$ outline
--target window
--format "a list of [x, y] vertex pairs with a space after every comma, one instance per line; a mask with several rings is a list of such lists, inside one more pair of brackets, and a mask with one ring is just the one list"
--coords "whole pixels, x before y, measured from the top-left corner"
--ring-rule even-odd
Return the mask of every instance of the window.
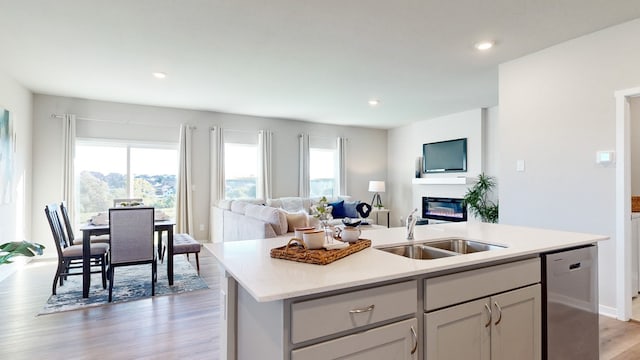
[[224, 161], [225, 199], [256, 198], [256, 192], [258, 180], [258, 139], [256, 133], [243, 132], [224, 129]]
[[337, 142], [335, 138], [323, 138], [310, 136], [309, 141], [309, 196], [314, 197], [326, 196], [329, 197], [337, 197], [339, 194], [339, 174], [338, 159]]
[[178, 155], [177, 144], [143, 144], [87, 140], [78, 140], [76, 144], [76, 157], [75, 161], [76, 187], [76, 223], [82, 223], [98, 212], [102, 212], [113, 206], [113, 198], [142, 198], [145, 205], [152, 206], [167, 213], [171, 217], [175, 217], [176, 189], [176, 184], [178, 165]]

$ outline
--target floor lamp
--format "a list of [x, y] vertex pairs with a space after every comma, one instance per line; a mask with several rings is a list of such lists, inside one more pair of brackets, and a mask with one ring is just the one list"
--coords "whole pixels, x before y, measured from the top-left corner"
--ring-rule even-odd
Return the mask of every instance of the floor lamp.
[[383, 181], [369, 181], [369, 192], [373, 192], [376, 194], [374, 194], [372, 199], [371, 204], [372, 207], [381, 208], [383, 207], [379, 193], [384, 192], [385, 192], [385, 182]]

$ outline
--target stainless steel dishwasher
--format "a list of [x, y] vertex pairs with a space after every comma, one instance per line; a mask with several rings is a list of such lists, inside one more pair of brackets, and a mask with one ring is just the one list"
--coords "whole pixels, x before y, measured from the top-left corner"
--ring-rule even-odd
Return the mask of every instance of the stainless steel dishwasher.
[[543, 358], [551, 360], [562, 359], [577, 359], [586, 360], [599, 358], [599, 335], [597, 265], [597, 249], [595, 245], [565, 251], [546, 254], [543, 257], [543, 315], [543, 341]]

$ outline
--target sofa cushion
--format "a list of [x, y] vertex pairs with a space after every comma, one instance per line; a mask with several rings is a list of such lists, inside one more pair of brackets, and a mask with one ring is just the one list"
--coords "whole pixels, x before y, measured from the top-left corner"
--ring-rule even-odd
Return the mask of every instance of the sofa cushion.
[[356, 207], [359, 203], [359, 201], [345, 201], [344, 203], [344, 207], [345, 217], [352, 218], [358, 218], [359, 216]]
[[282, 201], [281, 207], [282, 209], [288, 212], [297, 212], [302, 211], [304, 210], [303, 203], [303, 199], [300, 197], [283, 197], [279, 199]]
[[[230, 210], [235, 213], [241, 214], [245, 214], [246, 208], [249, 203], [244, 201], [232, 201], [230, 206]], [[253, 205], [256, 206], [258, 205]]]
[[344, 205], [344, 200], [340, 200], [329, 204], [332, 208], [332, 209], [331, 213], [333, 218], [339, 219], [341, 218], [345, 218], [346, 216]]
[[229, 210], [231, 209], [231, 205], [233, 201], [234, 200], [226, 200], [222, 199], [224, 200], [219, 200], [218, 205], [218, 207], [225, 210]]
[[304, 212], [300, 211], [302, 212], [297, 212], [293, 213], [289, 212], [285, 212], [287, 223], [288, 232], [294, 232], [296, 228], [304, 227], [308, 226], [307, 219], [308, 215]]
[[245, 208], [245, 215], [250, 217], [264, 221], [272, 225], [274, 232], [278, 235], [283, 235], [288, 231], [287, 220], [286, 216], [284, 212], [276, 208], [266, 206], [251, 204], [247, 204]]
[[278, 208], [282, 208], [282, 201], [279, 199], [269, 199], [266, 201], [266, 205], [271, 207]]

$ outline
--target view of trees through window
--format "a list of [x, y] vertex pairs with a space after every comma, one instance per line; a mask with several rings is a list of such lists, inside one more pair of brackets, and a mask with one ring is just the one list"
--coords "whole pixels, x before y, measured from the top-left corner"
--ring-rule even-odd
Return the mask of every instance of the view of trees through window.
[[252, 198], [256, 198], [257, 177], [258, 165], [258, 152], [257, 145], [253, 144], [229, 143], [224, 143], [225, 184], [225, 199]]
[[178, 160], [178, 152], [175, 146], [168, 147], [163, 145], [153, 146], [146, 145], [100, 143], [87, 141], [76, 143], [76, 158], [75, 162], [76, 182], [76, 223], [86, 222], [89, 218], [99, 212], [104, 212], [113, 206], [113, 200], [119, 198], [142, 198], [144, 205], [152, 206], [167, 213], [171, 217], [175, 217], [176, 187]]
[[336, 183], [336, 167], [337, 161], [336, 154], [336, 150], [332, 149], [314, 148], [309, 148], [309, 164], [310, 194], [311, 197], [316, 197], [325, 196], [330, 197], [337, 196], [336, 191], [337, 186]]

